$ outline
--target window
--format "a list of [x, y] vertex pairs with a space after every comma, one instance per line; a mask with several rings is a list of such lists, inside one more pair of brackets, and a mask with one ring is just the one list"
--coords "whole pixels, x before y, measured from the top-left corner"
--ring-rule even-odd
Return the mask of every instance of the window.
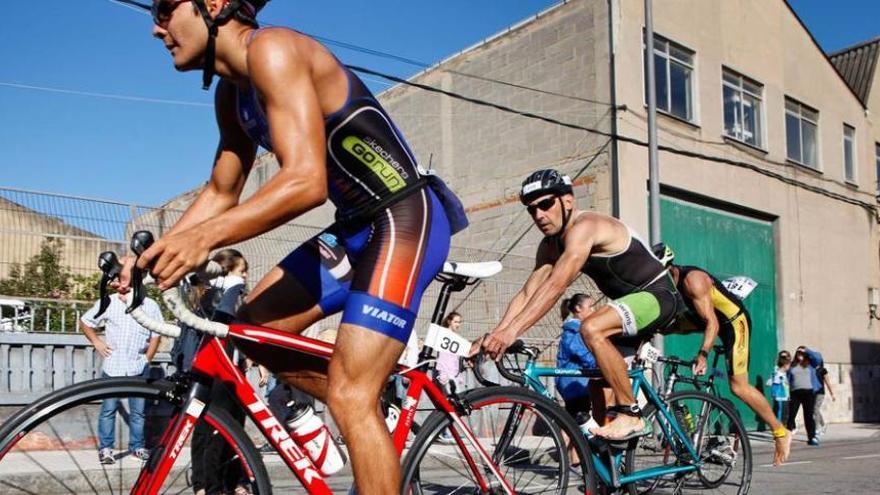
[[855, 150], [855, 129], [848, 125], [844, 124], [843, 142], [844, 156], [844, 164], [845, 180], [850, 183], [856, 183]]
[[875, 166], [877, 177], [877, 196], [880, 197], [880, 143], [875, 143]]
[[[693, 74], [694, 52], [684, 47], [659, 36], [655, 34], [654, 39], [655, 84], [657, 96], [657, 109], [689, 122], [694, 122], [693, 97]], [[647, 102], [647, 82], [645, 88]]]
[[785, 109], [787, 152], [788, 159], [800, 164], [811, 168], [818, 169], [818, 144], [817, 140], [818, 130], [818, 112], [790, 98], [786, 98]]
[[722, 87], [723, 93], [724, 135], [759, 148], [763, 147], [763, 127], [762, 123], [763, 115], [762, 101], [763, 85], [726, 68], [723, 71], [723, 80]]

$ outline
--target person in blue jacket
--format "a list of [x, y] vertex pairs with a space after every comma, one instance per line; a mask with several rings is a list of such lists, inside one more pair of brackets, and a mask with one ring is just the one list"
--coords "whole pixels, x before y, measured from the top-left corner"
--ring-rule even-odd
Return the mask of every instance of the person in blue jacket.
[[[562, 301], [561, 314], [564, 321], [557, 354], [557, 368], [570, 369], [596, 368], [597, 364], [594, 356], [584, 343], [580, 330], [582, 320], [593, 312], [592, 299], [587, 294], [579, 293]], [[556, 388], [564, 402], [566, 411], [573, 417], [577, 419], [590, 411], [589, 393], [587, 387], [588, 379], [577, 377], [563, 377], [556, 377]]]
[[[591, 296], [581, 293], [577, 293], [571, 297], [563, 300], [560, 308], [563, 321], [563, 330], [559, 344], [556, 367], [563, 369], [573, 369], [596, 368], [597, 364], [594, 356], [585, 344], [580, 332], [582, 320], [593, 312]], [[556, 377], [556, 389], [563, 400], [566, 411], [580, 424], [585, 424], [589, 421], [591, 408], [587, 377]], [[578, 455], [571, 444], [568, 450], [572, 459], [572, 469], [578, 468], [579, 464]]]

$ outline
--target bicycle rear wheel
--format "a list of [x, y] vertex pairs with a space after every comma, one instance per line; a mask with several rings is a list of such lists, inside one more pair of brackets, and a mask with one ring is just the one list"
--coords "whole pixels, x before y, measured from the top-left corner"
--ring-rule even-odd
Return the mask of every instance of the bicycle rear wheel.
[[[580, 430], [567, 413], [555, 403], [535, 393], [520, 387], [492, 387], [468, 391], [460, 396], [466, 413], [459, 418], [475, 436], [480, 446], [498, 469], [508, 487], [516, 494], [540, 493], [545, 494], [594, 493], [595, 485], [588, 447]], [[506, 489], [493, 473], [490, 466], [466, 437], [465, 430], [443, 411], [436, 411], [429, 416], [406, 456], [403, 465], [403, 493], [418, 495], [481, 493], [507, 493]], [[571, 440], [579, 457], [588, 460], [572, 471], [567, 444]]]
[[[125, 450], [131, 439], [128, 423], [140, 415], [131, 415], [131, 399], [144, 401], [144, 444], [151, 456], [157, 456], [161, 449], [172, 446], [163, 445], [162, 434], [180, 413], [180, 400], [174, 399], [173, 384], [164, 380], [154, 381], [138, 378], [107, 378], [77, 384], [45, 396], [13, 416], [0, 427], [0, 492], [7, 494], [112, 494], [129, 493], [148, 464]], [[230, 454], [218, 465], [210, 466], [211, 471], [227, 478], [224, 483], [245, 488], [252, 494], [266, 495], [272, 493], [269, 478], [259, 453], [240, 425], [224, 410], [213, 411], [209, 408], [196, 425], [205, 425], [209, 435], [217, 435], [223, 439]], [[171, 470], [157, 493], [166, 494], [193, 493], [192, 460], [188, 441], [179, 453]], [[98, 421], [102, 400], [117, 399], [113, 439], [116, 450], [113, 464], [101, 464], [98, 457]]]
[[698, 461], [686, 454], [682, 440], [672, 433], [671, 423], [650, 404], [645, 410], [645, 417], [651, 421], [654, 428], [653, 434], [640, 439], [636, 448], [627, 452], [627, 465], [636, 471], [662, 466], [678, 466], [698, 462], [702, 465], [697, 471], [682, 475], [669, 475], [635, 483], [639, 493], [673, 493], [677, 490], [710, 491], [714, 493], [744, 495], [749, 491], [752, 469], [752, 460], [750, 444], [746, 431], [738, 415], [725, 400], [703, 392], [695, 391], [683, 391], [671, 394], [666, 400], [666, 406], [676, 424], [687, 434], [699, 457]]

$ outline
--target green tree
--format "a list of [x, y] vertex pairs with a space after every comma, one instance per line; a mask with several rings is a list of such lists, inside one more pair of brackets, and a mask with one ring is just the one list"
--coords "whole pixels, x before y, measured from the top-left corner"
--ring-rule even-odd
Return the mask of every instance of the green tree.
[[11, 267], [9, 276], [0, 282], [0, 294], [12, 295], [22, 297], [34, 297], [56, 299], [68, 298], [71, 287], [71, 273], [62, 265], [62, 256], [63, 242], [56, 238], [47, 238], [41, 243], [40, 251], [23, 265], [16, 263]]

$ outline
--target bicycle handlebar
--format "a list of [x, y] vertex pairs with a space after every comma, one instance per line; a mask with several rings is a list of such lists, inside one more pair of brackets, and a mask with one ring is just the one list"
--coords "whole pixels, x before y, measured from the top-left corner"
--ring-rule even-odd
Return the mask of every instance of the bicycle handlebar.
[[[140, 325], [155, 333], [175, 339], [181, 335], [181, 328], [177, 325], [154, 319], [147, 314], [141, 306], [145, 296], [145, 286], [153, 282], [152, 277], [135, 265], [132, 269], [131, 285], [132, 289], [127, 311]], [[225, 337], [229, 330], [228, 325], [203, 318], [191, 311], [181, 296], [179, 285], [163, 291], [162, 298], [167, 306], [179, 321], [195, 329], [214, 336]], [[105, 288], [109, 282], [119, 277], [122, 268], [114, 253], [108, 251], [100, 254], [98, 265], [103, 273], [100, 289], [101, 293], [101, 308], [106, 309], [110, 302]], [[132, 236], [131, 249], [139, 256], [154, 243], [154, 239], [151, 233], [146, 231], [138, 231]], [[209, 261], [195, 275], [201, 280], [209, 280], [223, 275], [223, 268], [215, 261]]]
[[[518, 339], [506, 349], [505, 355], [521, 354], [527, 356], [531, 359], [537, 358], [539, 351], [532, 347], [526, 346], [522, 340]], [[501, 376], [510, 381], [521, 385], [525, 385], [525, 378], [521, 375], [512, 372], [504, 366], [500, 360], [494, 363]], [[474, 369], [475, 379], [485, 386], [497, 386], [498, 384], [487, 379], [481, 374], [480, 367], [485, 358], [482, 351], [475, 356]]]

